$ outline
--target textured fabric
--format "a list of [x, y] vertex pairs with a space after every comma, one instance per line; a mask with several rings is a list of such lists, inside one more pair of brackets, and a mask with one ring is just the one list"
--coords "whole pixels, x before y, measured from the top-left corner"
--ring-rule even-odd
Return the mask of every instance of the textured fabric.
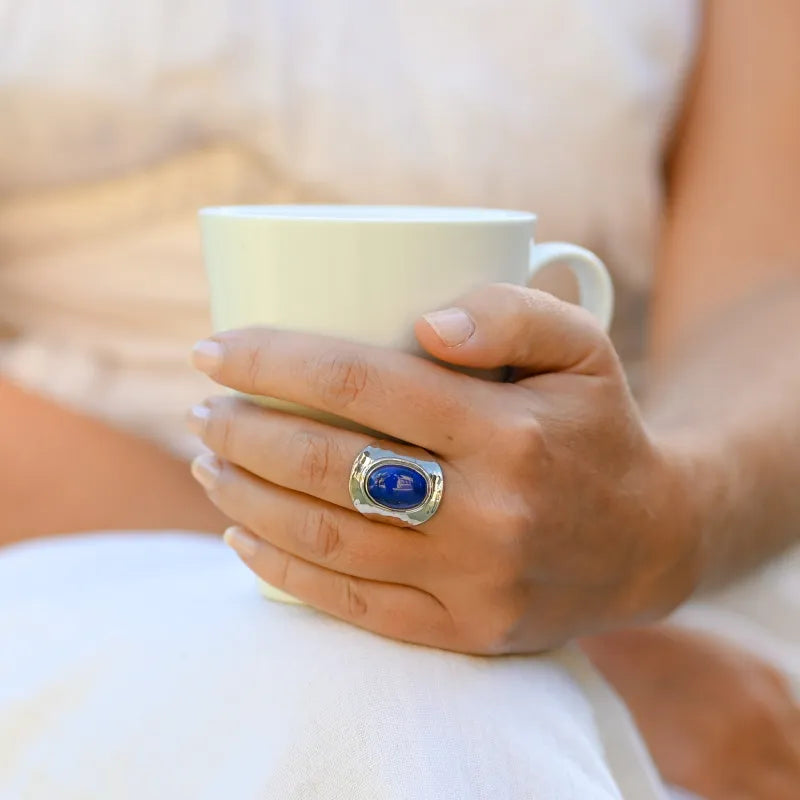
[[661, 202], [660, 158], [694, 46], [697, 0], [541, 0], [501, 4], [485, 0], [301, 0], [140, 1], [119, 5], [97, 0], [68, 4], [0, 0], [0, 323], [18, 335], [0, 351], [0, 370], [39, 391], [188, 454], [192, 448], [180, 423], [185, 407], [207, 391], [209, 385], [189, 372], [184, 353], [210, 327], [194, 214], [199, 205], [237, 202], [318, 201], [489, 205], [533, 210], [541, 214], [540, 237], [572, 240], [601, 252], [616, 275], [618, 294], [617, 343], [631, 365], [641, 337], [641, 298], [651, 263]]
[[[252, 578], [219, 542], [198, 535], [141, 533], [86, 536], [14, 547], [0, 553], [0, 640], [5, 657], [0, 662], [0, 797], [45, 800], [169, 798], [260, 800], [551, 800], [656, 800], [659, 796], [646, 755], [629, 736], [628, 714], [573, 651], [546, 657], [477, 658], [389, 641], [341, 623], [308, 608], [272, 603], [257, 595]], [[613, 744], [610, 773], [595, 716], [599, 708], [607, 725], [628, 728]]]

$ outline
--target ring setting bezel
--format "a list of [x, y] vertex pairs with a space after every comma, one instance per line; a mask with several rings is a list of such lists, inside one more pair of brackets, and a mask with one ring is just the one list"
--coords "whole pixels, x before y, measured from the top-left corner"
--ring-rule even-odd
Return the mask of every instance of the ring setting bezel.
[[[374, 446], [367, 446], [355, 459], [351, 472], [349, 484], [350, 493], [355, 509], [366, 516], [374, 515], [399, 520], [410, 526], [417, 526], [429, 520], [437, 510], [443, 494], [443, 474], [440, 466], [437, 462], [403, 455]], [[382, 504], [369, 495], [367, 488], [369, 477], [376, 469], [388, 465], [404, 467], [415, 471], [425, 479], [427, 486], [427, 492], [422, 502], [413, 508], [397, 509]]]

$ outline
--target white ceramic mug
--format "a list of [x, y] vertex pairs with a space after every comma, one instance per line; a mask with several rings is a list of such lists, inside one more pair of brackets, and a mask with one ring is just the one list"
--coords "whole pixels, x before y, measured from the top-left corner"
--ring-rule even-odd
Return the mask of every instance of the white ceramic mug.
[[[420, 314], [451, 305], [463, 293], [485, 284], [501, 281], [525, 286], [541, 268], [557, 262], [567, 263], [577, 278], [581, 303], [607, 328], [613, 311], [613, 289], [606, 268], [592, 252], [568, 243], [533, 244], [536, 216], [525, 212], [469, 208], [298, 205], [292, 206], [250, 206], [205, 208], [200, 213], [205, 261], [210, 287], [213, 324], [216, 331], [258, 325], [312, 332], [419, 353], [412, 326]], [[339, 425], [355, 426], [344, 420], [263, 397], [263, 402]], [[263, 585], [266, 596], [286, 600], [287, 596]]]

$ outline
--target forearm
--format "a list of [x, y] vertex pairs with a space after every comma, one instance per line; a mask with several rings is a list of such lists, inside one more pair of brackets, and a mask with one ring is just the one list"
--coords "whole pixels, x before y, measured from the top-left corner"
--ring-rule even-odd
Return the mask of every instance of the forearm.
[[800, 52], [795, 43], [800, 17], [800, 3], [787, 0], [756, 4], [745, 0], [712, 0], [704, 5], [705, 17], [697, 60], [666, 172], [666, 208], [656, 273], [650, 343], [657, 373], [646, 402], [646, 414], [656, 434], [684, 457], [693, 470], [685, 490], [702, 534], [702, 584], [722, 583], [793, 542], [800, 531], [800, 230], [796, 219], [800, 201]]
[[652, 433], [677, 460], [685, 472], [689, 524], [695, 524], [700, 537], [700, 575], [701, 589], [726, 582], [797, 541], [800, 534], [800, 277], [780, 280], [764, 288], [760, 294], [717, 315], [692, 338], [691, 350], [673, 354], [668, 361], [659, 363], [643, 405]]
[[66, 532], [108, 529], [126, 529], [181, 528], [203, 530], [221, 530], [225, 521], [190, 477], [187, 465], [150, 443], [111, 428], [98, 421], [68, 411], [40, 397], [29, 394], [0, 379], [0, 418], [7, 420], [0, 431], [0, 545], [32, 537]]

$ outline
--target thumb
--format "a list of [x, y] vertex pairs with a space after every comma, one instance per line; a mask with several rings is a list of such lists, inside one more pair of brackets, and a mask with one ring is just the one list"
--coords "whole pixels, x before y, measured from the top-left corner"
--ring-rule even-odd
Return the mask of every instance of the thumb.
[[492, 284], [473, 291], [459, 299], [452, 307], [426, 314], [416, 322], [415, 331], [418, 341], [427, 352], [441, 361], [461, 366], [488, 369], [508, 366], [517, 367], [523, 374], [537, 374], [549, 372], [570, 372], [590, 375], [605, 374], [615, 371], [618, 362], [612, 345], [596, 319], [585, 309], [560, 300], [545, 292], [509, 284]]

